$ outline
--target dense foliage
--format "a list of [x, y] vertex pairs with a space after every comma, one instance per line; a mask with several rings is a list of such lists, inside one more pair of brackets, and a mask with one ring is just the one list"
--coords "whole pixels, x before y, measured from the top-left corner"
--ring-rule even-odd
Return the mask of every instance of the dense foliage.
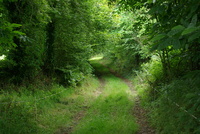
[[[106, 0], [0, 0], [0, 133], [16, 134], [19, 133], [31, 133], [35, 134], [42, 133], [55, 133], [61, 127], [71, 127], [74, 123], [74, 117], [78, 115], [86, 107], [86, 102], [91, 103], [94, 101], [90, 98], [95, 98], [94, 91], [98, 89], [99, 84], [97, 80], [93, 78], [89, 79], [87, 75], [91, 73], [93, 70], [88, 60], [93, 55], [102, 51], [107, 41], [112, 42], [111, 35], [109, 32], [113, 25], [113, 21], [112, 6], [109, 7]], [[85, 90], [74, 88], [76, 89], [65, 88], [58, 86], [54, 86], [58, 83], [67, 86], [74, 86], [82, 81], [85, 77], [87, 82], [82, 88]], [[65, 102], [61, 103], [60, 96], [65, 97]], [[84, 97], [82, 94], [86, 94]], [[72, 92], [73, 94], [69, 97]]]
[[[129, 17], [128, 21], [122, 20], [124, 34], [121, 35], [122, 41], [114, 51], [113, 59], [117, 63], [122, 63], [123, 68], [122, 72], [124, 73], [128, 69], [133, 71], [137, 76], [134, 80], [136, 87], [139, 91], [144, 101], [147, 102], [152, 109], [151, 117], [154, 124], [158, 129], [159, 133], [199, 133], [198, 122], [199, 124], [199, 104], [200, 82], [199, 72], [200, 66], [199, 50], [200, 46], [199, 34], [200, 30], [199, 28], [200, 24], [199, 20], [200, 12], [200, 2], [197, 0], [158, 0], [160, 1], [152, 0], [110, 0], [110, 2], [118, 2], [118, 7], [125, 12], [132, 15], [131, 16], [123, 15]], [[139, 69], [135, 68], [140, 60]], [[121, 70], [121, 68], [117, 66], [117, 70]], [[139, 60], [135, 57], [137, 56]]]
[[3, 83], [12, 83], [19, 84], [24, 81], [28, 82], [36, 78], [39, 79], [43, 74], [47, 76], [51, 79], [53, 78], [63, 84], [74, 84], [82, 80], [86, 74], [91, 73], [92, 69], [88, 61], [88, 60], [93, 53], [101, 50], [99, 46], [103, 46], [108, 38], [107, 34], [112, 24], [112, 15], [106, 1], [100, 1], [96, 0], [90, 1], [86, 0], [82, 1], [75, 0], [65, 0], [61, 1], [51, 0], [9, 0], [5, 1], [0, 1], [1, 19], [0, 26], [1, 30], [0, 41], [1, 44], [0, 49], [0, 53], [5, 59], [0, 61], [0, 74], [4, 81]]
[[148, 48], [144, 42], [144, 40], [148, 37], [144, 36], [143, 37], [144, 32], [148, 27], [148, 23], [144, 23], [140, 21], [143, 19], [145, 21], [150, 18], [144, 18], [144, 13], [147, 9], [143, 8], [134, 13], [123, 11], [119, 14], [119, 19], [118, 25], [115, 30], [116, 31], [118, 35], [114, 42], [117, 42], [113, 45], [114, 44], [109, 44], [107, 45], [108, 53], [107, 53], [109, 58], [110, 57], [113, 61], [113, 65], [114, 63], [116, 67], [117, 65], [117, 70], [124, 75], [132, 74], [133, 67], [135, 69], [136, 69], [144, 62], [148, 60], [150, 56]]
[[[180, 69], [183, 65], [187, 70], [194, 70], [199, 69], [199, 44], [199, 4], [200, 4], [198, 0], [173, 1], [170, 0], [166, 1], [162, 0], [160, 1], [155, 1], [153, 4], [152, 1], [146, 1], [144, 5], [139, 1], [135, 1], [128, 4], [133, 7], [133, 11], [138, 8], [143, 8], [145, 5], [148, 9], [148, 14], [151, 15], [152, 21], [155, 22], [150, 25], [151, 29], [147, 30], [148, 34], [151, 38], [150, 43], [152, 50], [159, 50], [158, 52], [162, 61], [164, 71], [167, 77], [172, 77], [172, 75], [181, 75], [185, 70]], [[179, 72], [179, 74], [175, 73]]]

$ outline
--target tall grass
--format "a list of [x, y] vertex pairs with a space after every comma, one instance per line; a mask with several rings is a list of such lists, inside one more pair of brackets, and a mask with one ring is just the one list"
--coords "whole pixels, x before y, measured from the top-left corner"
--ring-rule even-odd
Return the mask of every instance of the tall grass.
[[[35, 91], [31, 91], [23, 87], [17, 87], [19, 88], [18, 92], [14, 91], [10, 92], [1, 92], [0, 99], [0, 133], [3, 134], [45, 134], [62, 133], [62, 131], [71, 131], [69, 126], [72, 126], [74, 121], [73, 119], [76, 114], [81, 111], [85, 108], [90, 105], [94, 98], [92, 94], [94, 90], [98, 88], [99, 84], [98, 80], [92, 77], [88, 77], [79, 87], [75, 88], [65, 88], [61, 86], [55, 85], [51, 89], [47, 90], [39, 90], [35, 89]], [[30, 87], [33, 89], [35, 87]]]

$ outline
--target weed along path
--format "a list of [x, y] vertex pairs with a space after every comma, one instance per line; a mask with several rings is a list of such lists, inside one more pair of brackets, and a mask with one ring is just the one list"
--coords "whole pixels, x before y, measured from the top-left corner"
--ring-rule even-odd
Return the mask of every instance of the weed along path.
[[[95, 76], [97, 76], [98, 86], [94, 89], [89, 89], [88, 91], [87, 86], [90, 88], [90, 84], [95, 82], [91, 81], [84, 86], [86, 86], [85, 90], [81, 90], [78, 96], [74, 94], [71, 95], [74, 101], [79, 102], [76, 100], [81, 98], [82, 102], [80, 103], [75, 103], [79, 108], [76, 112], [72, 117], [72, 121], [67, 124], [68, 126], [67, 128], [63, 128], [56, 134], [143, 134], [154, 134], [152, 133], [148, 133], [148, 127], [145, 126], [146, 123], [140, 123], [141, 117], [134, 117], [140, 115], [133, 112], [135, 110], [143, 113], [138, 107], [138, 102], [135, 103], [136, 94], [133, 90], [130, 81], [116, 76], [110, 72], [110, 70], [101, 64], [100, 64], [98, 60], [91, 60], [91, 63], [95, 69]], [[141, 130], [141, 125], [145, 127]], [[68, 107], [69, 104], [65, 105]], [[71, 98], [69, 96], [67, 99]], [[144, 129], [147, 129], [146, 132]]]

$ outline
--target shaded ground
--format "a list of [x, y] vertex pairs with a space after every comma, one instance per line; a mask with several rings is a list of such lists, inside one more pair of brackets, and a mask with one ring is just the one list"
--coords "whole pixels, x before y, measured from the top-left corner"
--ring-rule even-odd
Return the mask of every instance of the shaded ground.
[[144, 109], [140, 107], [140, 102], [138, 97], [136, 97], [135, 101], [135, 105], [133, 109], [133, 113], [137, 120], [137, 124], [138, 123], [140, 127], [138, 132], [136, 133], [139, 134], [155, 134], [155, 130], [149, 126], [149, 124], [147, 120], [147, 116], [146, 118], [147, 113]]
[[[124, 78], [117, 73], [111, 69], [110, 68], [110, 72], [115, 75], [115, 76], [120, 78], [127, 84], [134, 95], [135, 97], [135, 105], [133, 109], [133, 114], [136, 119], [136, 121], [139, 125], [139, 132], [138, 130], [137, 134], [155, 134], [155, 130], [150, 126], [148, 121], [147, 118], [147, 111], [146, 111], [142, 108], [140, 104], [140, 100], [137, 94], [137, 92], [134, 88], [134, 86], [131, 81], [125, 78]], [[106, 67], [105, 64], [104, 66]]]
[[130, 88], [135, 95], [136, 93], [135, 100], [135, 105], [133, 109], [133, 114], [136, 119], [136, 120], [139, 125], [139, 132], [138, 130], [137, 134], [155, 134], [155, 130], [151, 127], [150, 126], [148, 121], [147, 120], [147, 112], [142, 108], [140, 104], [140, 100], [138, 96], [137, 95], [137, 91], [133, 89], [135, 88], [133, 86], [131, 82], [131, 81], [128, 80], [123, 78], [124, 82], [127, 83], [127, 84]]

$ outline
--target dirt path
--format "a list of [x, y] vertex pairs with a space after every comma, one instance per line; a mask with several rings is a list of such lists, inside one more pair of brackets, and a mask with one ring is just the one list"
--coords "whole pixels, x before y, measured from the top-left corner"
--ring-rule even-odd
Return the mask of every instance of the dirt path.
[[134, 86], [131, 81], [125, 78], [124, 78], [111, 69], [109, 69], [111, 73], [115, 75], [115, 76], [120, 78], [127, 84], [134, 95], [135, 97], [135, 105], [133, 109], [133, 114], [136, 119], [136, 121], [139, 125], [139, 132], [138, 130], [137, 134], [156, 134], [155, 130], [151, 127], [150, 126], [148, 121], [147, 120], [147, 111], [146, 111], [141, 107], [140, 103], [140, 99], [139, 99], [137, 91], [134, 88]]
[[[81, 119], [84, 118], [84, 117], [87, 112], [89, 108], [90, 107], [83, 107], [81, 111], [80, 111], [74, 115], [72, 121], [73, 121], [71, 125], [66, 127], [61, 128], [54, 133], [56, 134], [71, 134], [76, 126], [80, 123]], [[98, 97], [103, 91], [105, 84], [105, 79], [104, 81], [100, 75], [98, 78], [100, 84], [98, 88], [93, 92], [93, 94], [97, 99]]]
[[155, 130], [151, 127], [150, 126], [148, 121], [147, 120], [147, 112], [142, 108], [140, 104], [140, 100], [137, 94], [137, 92], [134, 88], [134, 86], [133, 86], [131, 81], [127, 79], [124, 79], [123, 77], [124, 82], [127, 83], [127, 84], [134, 94], [136, 94], [135, 99], [135, 105], [133, 109], [133, 114], [136, 118], [137, 123], [139, 124], [139, 132], [138, 130], [137, 134], [155, 134]]
[[106, 80], [102, 79], [102, 77], [98, 77], [99, 82], [100, 84], [99, 88], [95, 91], [94, 95], [97, 97], [101, 94], [105, 86], [105, 81]]
[[[139, 126], [139, 128], [138, 132], [136, 132], [136, 134], [155, 134], [155, 130], [150, 127], [146, 117], [147, 113], [140, 105], [140, 101], [136, 91], [131, 81], [127, 79], [124, 78], [116, 73], [112, 70], [109, 71], [107, 67], [105, 66], [107, 70], [107, 73], [102, 70], [97, 70], [98, 72], [94, 75], [96, 75], [100, 84], [98, 88], [94, 91], [92, 93], [97, 101], [98, 105], [96, 108], [94, 104], [94, 106], [98, 112], [99, 109], [101, 111], [106, 109], [104, 107], [108, 105], [107, 103], [111, 103], [109, 104], [109, 108], [108, 111], [114, 104], [114, 109], [123, 107], [125, 105], [115, 105], [118, 103], [113, 103], [113, 101], [119, 101], [119, 99], [122, 99], [122, 96], [117, 99], [109, 99], [115, 97], [111, 97], [105, 98], [108, 96], [103, 94], [106, 91], [111, 91], [109, 90], [105, 90], [103, 89], [107, 89], [107, 84], [109, 83], [110, 85], [110, 77], [111, 76], [107, 75], [111, 73], [117, 77], [118, 81], [121, 81], [118, 86], [127, 84], [129, 86], [125, 89], [129, 90], [129, 88], [132, 92], [132, 94], [135, 99], [135, 104], [133, 108], [132, 113], [130, 117], [128, 117], [124, 123], [128, 123], [127, 126], [131, 124], [130, 128], [124, 128], [124, 130], [128, 130], [133, 127], [134, 130], [134, 125], [130, 123], [133, 116], [136, 118], [136, 122]], [[75, 114], [72, 118], [73, 121], [71, 125], [65, 128], [60, 130], [57, 134], [68, 134], [73, 133], [74, 129], [75, 131], [80, 129], [82, 133], [82, 129], [89, 129], [88, 131], [95, 130], [95, 129], [99, 129], [99, 128], [98, 124], [96, 127], [91, 127], [91, 126], [90, 122], [95, 120], [101, 121], [101, 119], [106, 119], [103, 114], [102, 116], [100, 113], [97, 117], [95, 112], [94, 116], [93, 114], [94, 112], [90, 112], [91, 107], [88, 107], [84, 108]], [[89, 124], [84, 128], [82, 122], [80, 121], [86, 117], [88, 118], [90, 116], [86, 116], [90, 110], [89, 114], [92, 118], [90, 119], [90, 118], [85, 121], [89, 120], [91, 121], [89, 122], [84, 122], [84, 124]], [[105, 126], [99, 130], [103, 133], [108, 132], [104, 130]], [[99, 99], [97, 99], [101, 95], [103, 95], [103, 98]], [[114, 87], [115, 91], [118, 88]], [[111, 88], [114, 92], [113, 88], [109, 87], [109, 89]], [[121, 114], [120, 116], [116, 116], [118, 117], [122, 117]], [[95, 124], [91, 124], [96, 126], [96, 121]], [[131, 133], [127, 131], [126, 131], [126, 133]], [[105, 118], [98, 118], [100, 117], [104, 117]], [[78, 129], [75, 127], [79, 126]], [[113, 118], [113, 116], [112, 119], [108, 119], [110, 120], [114, 119]], [[117, 110], [115, 111], [119, 111], [121, 110]], [[135, 134], [135, 132], [136, 131], [131, 131], [134, 132]], [[117, 130], [118, 128], [114, 129]], [[110, 123], [113, 124], [113, 122]], [[111, 81], [113, 80], [112, 78]]]

